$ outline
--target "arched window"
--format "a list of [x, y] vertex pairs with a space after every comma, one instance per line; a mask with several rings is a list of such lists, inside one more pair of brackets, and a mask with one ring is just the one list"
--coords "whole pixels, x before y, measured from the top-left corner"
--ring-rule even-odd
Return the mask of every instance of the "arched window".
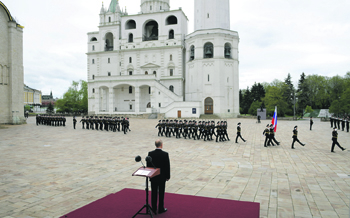
[[169, 16], [166, 20], [166, 25], [174, 25], [178, 23], [177, 17], [173, 16]]
[[170, 61], [172, 61], [172, 55], [170, 55]]
[[95, 62], [93, 58], [92, 60], [92, 64], [95, 64]]
[[128, 42], [131, 43], [133, 42], [133, 34], [131, 33], [130, 32]]
[[171, 85], [169, 88], [170, 91], [174, 92], [174, 87]]
[[97, 41], [97, 39], [98, 38], [94, 37], [89, 41]]
[[149, 21], [149, 22], [145, 24], [143, 31], [143, 41], [159, 40], [158, 39], [159, 32], [158, 23], [155, 21]]
[[92, 77], [93, 81], [95, 77], [93, 74]]
[[225, 58], [229, 58], [228, 59], [232, 58], [231, 51], [231, 44], [230, 43], [226, 43], [225, 45], [224, 54]]
[[129, 75], [132, 75], [133, 73], [133, 71], [129, 71]]
[[134, 20], [131, 20], [127, 21], [126, 26], [125, 24], [125, 29], [136, 29], [136, 22]]
[[194, 60], [195, 56], [195, 47], [193, 44], [190, 48], [190, 61]]
[[95, 93], [95, 89], [93, 87], [92, 92], [93, 93]]
[[111, 74], [112, 73], [108, 72], [108, 76], [111, 76]]
[[169, 39], [174, 39], [174, 30], [170, 30], [169, 33]]
[[145, 75], [148, 75], [148, 71], [147, 72], [146, 70]]
[[156, 75], [156, 71], [153, 71], [153, 74]]
[[207, 42], [204, 46], [204, 58], [213, 58], [214, 54], [213, 45], [211, 42]]
[[132, 63], [132, 57], [129, 57], [129, 63]]
[[173, 69], [170, 69], [170, 76], [173, 76]]
[[105, 43], [105, 51], [113, 51], [114, 47], [113, 42], [114, 44], [114, 37], [112, 33], [107, 33], [105, 37], [106, 38]]
[[109, 17], [109, 22], [111, 22], [111, 17]]
[[129, 94], [132, 94], [132, 86], [129, 86]]
[[95, 50], [95, 46], [93, 44], [92, 49], [93, 52]]

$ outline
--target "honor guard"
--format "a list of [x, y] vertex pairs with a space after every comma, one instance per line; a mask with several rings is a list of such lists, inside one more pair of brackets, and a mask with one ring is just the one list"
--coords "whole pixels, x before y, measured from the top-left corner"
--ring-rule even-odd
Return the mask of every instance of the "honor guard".
[[268, 142], [270, 137], [269, 134], [270, 130], [269, 132], [269, 125], [268, 123], [264, 131], [263, 130], [263, 134], [265, 137], [264, 147], [270, 146], [270, 145], [266, 143]]
[[273, 124], [270, 124], [270, 133], [271, 141], [273, 141], [278, 145], [281, 143], [279, 142], [275, 139], [275, 136]]
[[77, 121], [74, 115], [73, 120], [73, 125], [74, 129], [76, 129], [76, 125]]
[[312, 130], [312, 126], [314, 122], [313, 121], [311, 116], [310, 119], [310, 132]]
[[297, 136], [298, 136], [297, 126], [295, 126], [293, 132], [293, 137], [292, 135], [293, 140], [292, 147], [290, 148], [295, 149], [294, 147], [294, 143], [297, 142], [303, 146], [307, 145], [305, 144], [304, 144], [299, 141]]
[[237, 134], [235, 142], [238, 143], [238, 141], [237, 141], [239, 137], [245, 142], [247, 141], [243, 139], [241, 135], [241, 125], [240, 121], [237, 125]]
[[162, 135], [161, 134], [162, 128], [161, 124], [162, 126], [162, 124], [160, 119], [158, 124], [157, 124], [155, 128], [159, 127], [158, 128], [158, 136]]
[[338, 138], [337, 128], [334, 128], [332, 134], [332, 141], [333, 141], [332, 145], [331, 152], [335, 153], [334, 150], [335, 145], [337, 145], [341, 150], [342, 148], [342, 151], [346, 150], [345, 148], [341, 147], [337, 140]]

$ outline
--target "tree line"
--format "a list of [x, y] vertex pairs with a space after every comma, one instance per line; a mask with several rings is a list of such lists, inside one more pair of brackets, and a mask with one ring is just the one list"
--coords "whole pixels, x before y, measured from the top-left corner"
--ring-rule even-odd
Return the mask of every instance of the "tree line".
[[348, 72], [343, 76], [339, 76], [329, 77], [317, 75], [307, 75], [303, 72], [300, 76], [297, 87], [294, 87], [290, 74], [288, 74], [284, 81], [277, 80], [277, 79], [270, 83], [256, 83], [250, 88], [244, 89], [239, 91], [240, 109], [240, 114], [247, 114], [256, 115], [257, 109], [262, 107], [267, 109], [267, 115], [272, 116], [276, 105], [277, 106], [279, 116], [294, 116], [294, 105], [295, 107], [295, 115], [302, 117], [307, 109], [310, 110], [311, 108], [318, 109], [329, 109], [330, 113], [333, 113], [338, 116], [341, 116], [350, 114], [350, 72]]
[[84, 114], [88, 112], [88, 86], [86, 81], [82, 80], [78, 81], [73, 81], [72, 84], [64, 94], [63, 97], [57, 100], [55, 105], [57, 109], [56, 112], [59, 113], [70, 113], [79, 114], [84, 113]]

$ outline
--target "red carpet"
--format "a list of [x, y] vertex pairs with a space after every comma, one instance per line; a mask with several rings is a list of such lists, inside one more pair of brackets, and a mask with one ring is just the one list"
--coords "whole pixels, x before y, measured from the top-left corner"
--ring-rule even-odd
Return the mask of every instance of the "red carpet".
[[[202, 197], [165, 193], [165, 207], [169, 210], [165, 213], [154, 216], [158, 218], [212, 218], [244, 218], [258, 218], [260, 205], [259, 203], [237, 201], [213, 198]], [[124, 189], [114, 194], [111, 194], [63, 216], [61, 218], [124, 218], [131, 218], [145, 203], [145, 190]], [[152, 217], [149, 215], [137, 215], [136, 218], [141, 217]]]

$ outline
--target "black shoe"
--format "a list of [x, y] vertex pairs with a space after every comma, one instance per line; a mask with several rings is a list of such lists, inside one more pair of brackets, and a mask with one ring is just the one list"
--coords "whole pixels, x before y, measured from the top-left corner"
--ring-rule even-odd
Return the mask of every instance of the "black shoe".
[[295, 149], [293, 146], [291, 149]]
[[333, 153], [335, 153], [335, 151], [330, 151]]
[[347, 149], [345, 148], [341, 151], [345, 151]]
[[307, 144], [302, 144], [302, 146], [305, 146]]
[[158, 211], [158, 214], [161, 214], [167, 212], [167, 208], [163, 208], [165, 209], [163, 210]]

